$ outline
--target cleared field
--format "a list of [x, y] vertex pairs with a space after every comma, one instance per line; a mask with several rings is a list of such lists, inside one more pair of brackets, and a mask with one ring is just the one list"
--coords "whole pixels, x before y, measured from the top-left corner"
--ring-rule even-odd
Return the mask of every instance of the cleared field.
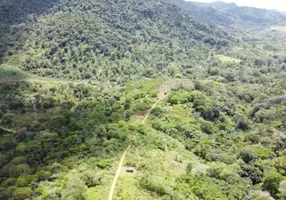
[[235, 58], [231, 57], [220, 54], [215, 56], [215, 57], [219, 59], [221, 62], [226, 63], [238, 63], [242, 60]]

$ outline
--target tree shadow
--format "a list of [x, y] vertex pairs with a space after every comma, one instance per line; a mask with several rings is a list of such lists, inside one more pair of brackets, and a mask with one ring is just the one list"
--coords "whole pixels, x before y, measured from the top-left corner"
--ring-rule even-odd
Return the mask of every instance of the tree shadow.
[[47, 13], [59, 0], [1, 0], [0, 3], [0, 61], [0, 65], [3, 61], [3, 58], [8, 49], [15, 46], [16, 44], [20, 42], [20, 37], [16, 33], [25, 29], [27, 22], [36, 22], [36, 16], [42, 14]]

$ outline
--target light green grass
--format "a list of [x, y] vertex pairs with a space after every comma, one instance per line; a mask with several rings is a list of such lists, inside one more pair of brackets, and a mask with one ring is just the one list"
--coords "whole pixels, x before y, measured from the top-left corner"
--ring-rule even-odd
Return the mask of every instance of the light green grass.
[[132, 115], [130, 118], [129, 123], [132, 124], [141, 124], [144, 119], [144, 115]]
[[93, 188], [88, 188], [86, 192], [87, 198], [89, 200], [93, 200], [100, 199], [100, 194], [98, 190], [99, 189]]
[[286, 32], [286, 26], [273, 26], [269, 28], [271, 29], [269, 30], [274, 30], [284, 32]]
[[221, 62], [226, 63], [238, 63], [242, 60], [239, 59], [227, 56], [225, 55], [219, 54], [214, 57], [218, 58]]
[[12, 80], [10, 79], [16, 80], [27, 78], [29, 77], [29, 74], [28, 74], [22, 70], [17, 67], [16, 67], [12, 65], [3, 64], [1, 65], [0, 66], [0, 80], [3, 79], [8, 80], [6, 79]]

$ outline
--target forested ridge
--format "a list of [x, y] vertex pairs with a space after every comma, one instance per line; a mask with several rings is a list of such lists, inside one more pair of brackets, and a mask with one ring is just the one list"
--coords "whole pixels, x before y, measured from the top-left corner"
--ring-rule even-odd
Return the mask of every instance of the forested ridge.
[[[227, 33], [221, 30], [212, 28], [208, 25], [194, 20], [181, 9], [164, 1], [117, 1], [82, 1], [62, 1], [51, 9], [49, 14], [40, 17], [35, 22], [29, 23], [22, 28], [16, 29], [15, 34], [26, 34], [25, 42], [21, 44], [25, 52], [25, 62], [22, 68], [26, 71], [43, 76], [58, 77], [69, 79], [91, 79], [121, 81], [118, 75], [124, 80], [131, 80], [130, 74], [137, 74], [141, 76], [152, 76], [152, 74], [169, 74], [167, 70], [171, 62], [182, 73], [187, 73], [188, 67], [183, 66], [187, 59], [193, 59], [196, 65], [204, 57], [210, 48], [222, 48], [228, 46], [230, 37]], [[14, 49], [12, 47], [8, 54], [13, 54]]]
[[175, 0], [168, 0], [177, 5], [188, 12], [196, 19], [215, 25], [230, 27], [234, 27], [238, 26], [242, 27], [249, 26], [249, 27], [256, 26], [260, 27], [272, 25], [281, 23], [286, 21], [286, 17], [285, 13], [274, 10], [262, 9], [251, 7], [243, 6], [239, 6], [234, 3], [228, 3], [220, 1], [209, 3], [205, 3], [193, 1]]
[[[192, 7], [183, 7], [181, 1], [169, 0], [69, 0], [29, 1], [12, 0], [0, 2], [0, 169], [0, 200], [15, 200], [38, 199], [53, 200], [68, 199], [72, 200], [107, 199], [118, 164], [125, 149], [130, 145], [115, 190], [113, 199], [122, 200], [138, 199], [179, 200], [269, 200], [286, 198], [286, 86], [285, 82], [286, 74], [286, 27], [276, 22], [283, 14], [269, 15], [272, 11], [251, 8], [246, 12], [224, 11], [230, 9], [245, 10], [232, 4], [216, 3], [211, 7], [196, 4]], [[241, 23], [241, 17], [248, 17], [250, 12], [259, 20], [254, 23]], [[134, 173], [127, 173], [126, 168], [134, 168]]]

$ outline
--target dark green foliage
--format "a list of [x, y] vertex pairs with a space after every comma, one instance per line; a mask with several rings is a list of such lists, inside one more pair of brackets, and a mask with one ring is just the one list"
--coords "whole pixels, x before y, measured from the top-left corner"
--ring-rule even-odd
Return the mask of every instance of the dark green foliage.
[[107, 168], [111, 166], [111, 161], [109, 160], [104, 159], [106, 160], [101, 160], [95, 165], [98, 167], [102, 169], [103, 169]]
[[256, 166], [253, 164], [242, 164], [241, 167], [241, 171], [239, 173], [240, 176], [244, 178], [249, 178], [252, 182], [254, 185], [260, 183], [261, 183], [263, 175], [263, 171], [257, 166]]
[[[151, 0], [134, 3], [119, 0], [116, 7], [111, 6], [114, 1], [101, 1], [95, 2], [88, 0], [81, 0], [71, 3], [65, 0], [61, 0], [51, 9], [47, 9], [48, 14], [44, 16], [44, 20], [39, 20], [34, 16], [35, 20], [27, 23], [27, 35], [21, 39], [26, 39], [26, 58], [23, 69], [28, 72], [38, 74], [42, 76], [71, 79], [95, 80], [117, 82], [136, 78], [140, 75], [153, 78], [163, 74], [169, 74], [171, 68], [173, 76], [179, 76], [187, 70], [182, 66], [187, 58], [191, 57], [196, 62], [201, 63], [199, 57], [203, 59], [206, 53], [203, 48], [208, 49], [210, 45], [221, 48], [228, 46], [230, 37], [223, 31], [219, 29], [214, 29], [206, 24], [194, 20], [186, 13], [164, 0], [156, 1]], [[170, 61], [174, 64], [169, 66]]]
[[242, 160], [246, 163], [254, 162], [257, 158], [257, 155], [253, 152], [248, 150], [244, 150], [240, 152], [240, 156]]
[[246, 120], [243, 116], [236, 116], [235, 119], [237, 126], [237, 128], [243, 130], [244, 131], [248, 129], [249, 128], [248, 124]]

